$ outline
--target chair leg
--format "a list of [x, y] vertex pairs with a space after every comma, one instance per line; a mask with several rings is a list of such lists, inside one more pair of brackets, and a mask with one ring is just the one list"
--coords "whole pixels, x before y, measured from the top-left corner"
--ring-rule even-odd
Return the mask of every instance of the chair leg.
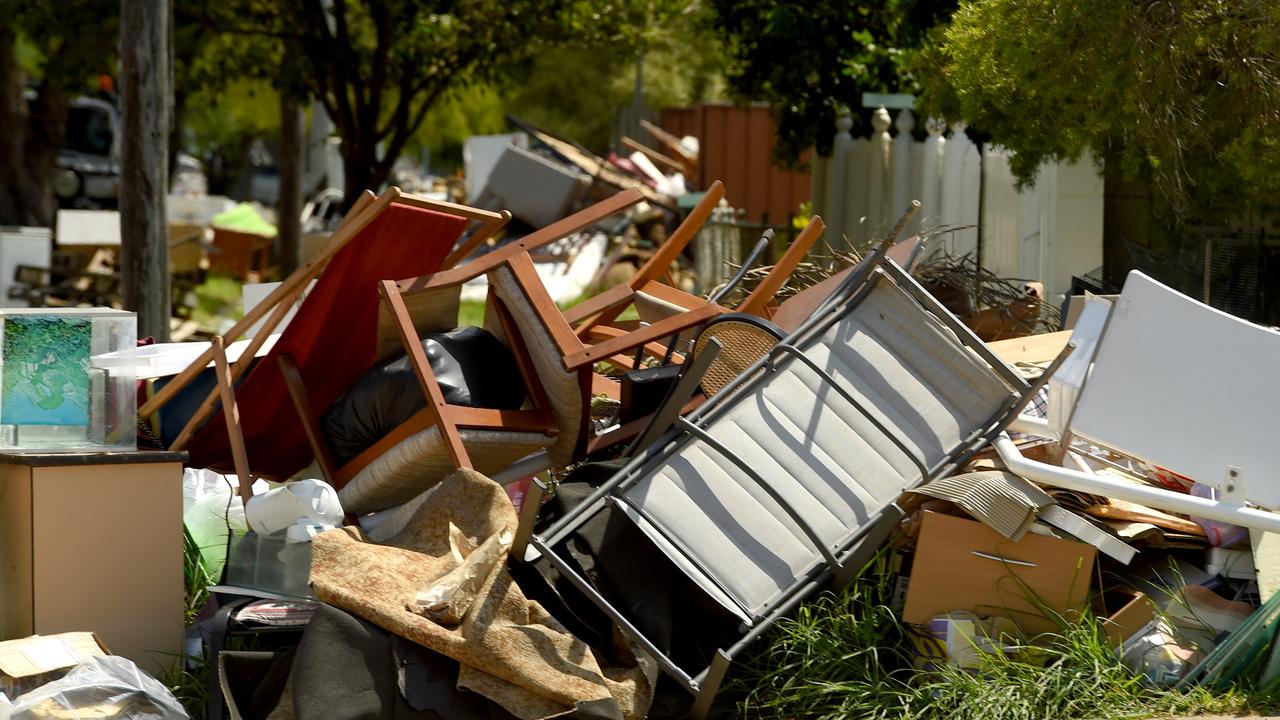
[[548, 488], [540, 478], [535, 477], [531, 482], [520, 512], [518, 524], [509, 555], [519, 561], [525, 561], [525, 554], [528, 543], [533, 531], [539, 509]]
[[222, 336], [215, 336], [212, 340], [216, 376], [235, 468], [239, 481], [239, 493], [246, 506], [252, 495], [253, 478], [250, 474], [246, 448], [240, 424]]
[[708, 669], [705, 679], [700, 685], [694, 702], [688, 716], [694, 720], [701, 720], [707, 717], [712, 704], [733, 661], [722, 649], [718, 649]]

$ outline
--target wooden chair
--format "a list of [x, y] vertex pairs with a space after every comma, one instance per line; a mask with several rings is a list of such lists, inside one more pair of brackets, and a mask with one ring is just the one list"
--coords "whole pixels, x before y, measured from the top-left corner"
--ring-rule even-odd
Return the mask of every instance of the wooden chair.
[[[614, 287], [566, 311], [565, 316], [575, 327], [575, 333], [584, 339], [601, 341], [620, 336], [630, 329], [616, 319], [628, 307], [634, 306], [642, 322], [654, 323], [704, 305], [707, 301], [659, 281], [679, 253], [697, 231], [723, 193], [723, 188], [717, 180], [694, 212], [706, 210], [694, 227], [695, 213], [691, 214], [670, 239], [640, 270], [628, 283]], [[765, 318], [769, 318], [777, 305], [775, 296], [826, 229], [820, 217], [814, 216], [766, 276], [734, 310]], [[646, 354], [656, 357], [673, 357], [665, 343], [655, 341], [644, 348]], [[634, 368], [634, 360], [623, 355], [610, 358], [611, 363], [625, 369]]]
[[[322, 253], [299, 269], [224, 335], [227, 343], [236, 340], [260, 319], [267, 318], [227, 374], [232, 387], [245, 375], [257, 352], [318, 274], [320, 279], [299, 306], [297, 315], [276, 343], [268, 362], [255, 365], [239, 387], [243, 429], [251, 467], [266, 477], [286, 478], [310, 462], [308, 442], [291, 418], [293, 413], [278, 361], [281, 356], [308, 380], [313, 399], [327, 404], [376, 359], [377, 281], [414, 266], [425, 272], [442, 267], [468, 224], [476, 230], [462, 245], [475, 245], [494, 235], [508, 220], [510, 215], [412, 196], [392, 188], [376, 199], [367, 192], [351, 210]], [[193, 464], [231, 470], [230, 437], [219, 423], [203, 423], [215, 410], [220, 389], [212, 389], [172, 446], [178, 450], [189, 444]], [[212, 346], [138, 410], [141, 417], [149, 417], [206, 368], [216, 353]]]
[[[381, 283], [382, 297], [428, 401], [426, 408], [335, 473], [334, 480], [345, 509], [358, 514], [380, 510], [408, 501], [457, 468], [468, 467], [492, 475], [531, 453], [545, 450], [548, 467], [562, 466], [584, 456], [590, 435], [589, 407], [595, 362], [706, 321], [724, 310], [711, 303], [651, 326], [641, 328], [593, 346], [578, 336], [546, 291], [527, 252], [521, 251], [487, 262], [471, 263], [462, 275]], [[526, 388], [526, 408], [519, 410], [496, 410], [448, 405], [444, 400], [421, 345], [420, 332], [453, 329], [437, 315], [434, 328], [408, 310], [413, 298], [437, 294], [484, 273], [490, 285], [485, 324], [512, 351]], [[320, 443], [316, 453], [326, 452]]]

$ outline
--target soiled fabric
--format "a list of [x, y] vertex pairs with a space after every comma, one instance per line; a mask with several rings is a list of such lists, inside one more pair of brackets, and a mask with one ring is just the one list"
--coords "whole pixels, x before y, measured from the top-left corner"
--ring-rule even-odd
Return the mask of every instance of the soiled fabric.
[[[338, 609], [321, 605], [297, 649], [289, 682], [290, 692], [271, 720], [284, 720], [289, 717], [300, 720], [488, 720], [490, 716], [487, 702], [483, 698], [456, 690], [457, 663], [406, 641]], [[407, 672], [413, 679], [410, 702], [402, 688]]]
[[528, 720], [571, 714], [575, 717], [626, 720], [642, 718], [648, 709], [657, 668], [652, 660], [641, 655], [628, 667], [603, 667], [594, 650], [566, 630], [537, 603], [527, 599], [502, 563], [489, 575], [475, 603], [459, 625], [447, 628], [410, 611], [415, 594], [457, 565], [450, 551], [448, 524], [452, 523], [473, 540], [486, 538], [499, 531], [516, 529], [517, 517], [502, 487], [474, 471], [460, 470], [448, 476], [430, 496], [404, 531], [381, 546], [365, 541], [356, 527], [325, 532], [314, 539], [311, 581], [317, 598], [461, 663], [457, 685], [491, 699], [516, 716]]

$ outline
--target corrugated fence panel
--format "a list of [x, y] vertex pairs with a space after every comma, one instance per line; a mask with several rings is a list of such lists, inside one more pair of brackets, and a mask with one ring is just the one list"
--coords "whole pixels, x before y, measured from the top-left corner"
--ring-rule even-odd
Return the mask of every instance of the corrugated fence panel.
[[678, 136], [691, 135], [699, 139], [701, 174], [696, 183], [701, 188], [717, 178], [725, 183], [729, 205], [745, 210], [745, 221], [784, 224], [790, 216], [798, 213], [800, 204], [810, 198], [810, 177], [808, 173], [783, 170], [773, 163], [773, 153], [776, 137], [775, 127], [769, 107], [763, 104], [740, 106], [724, 104], [704, 104], [689, 108], [668, 108], [661, 111], [661, 127]]

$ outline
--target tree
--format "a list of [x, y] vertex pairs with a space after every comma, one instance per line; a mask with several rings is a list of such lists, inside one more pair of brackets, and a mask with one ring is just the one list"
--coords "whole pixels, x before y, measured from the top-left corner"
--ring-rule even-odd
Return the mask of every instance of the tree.
[[121, 178], [120, 187], [121, 277], [124, 306], [137, 313], [138, 333], [167, 343], [169, 336], [171, 283], [169, 278], [167, 213], [169, 129], [172, 95], [170, 58], [171, 9], [170, 0], [121, 0], [120, 54], [121, 58]]
[[[88, 88], [90, 79], [114, 72], [117, 46], [118, 4], [99, 0], [61, 0], [55, 3], [38, 0], [0, 0], [0, 224], [51, 226], [57, 208], [52, 184], [56, 173], [58, 152], [64, 142], [70, 101], [74, 94]], [[33, 83], [34, 97], [29, 103], [25, 96], [29, 82]], [[19, 48], [27, 47], [27, 63], [19, 62]]]
[[829, 155], [838, 108], [858, 105], [863, 92], [912, 92], [914, 79], [899, 66], [904, 50], [919, 44], [928, 29], [946, 18], [955, 6], [954, 0], [812, 0], [711, 0], [714, 26], [727, 40], [732, 61], [728, 73], [730, 88], [743, 100], [763, 100], [772, 103], [778, 126], [777, 160], [793, 166], [807, 149], [816, 145], [818, 153]]
[[[309, 95], [321, 101], [340, 134], [348, 204], [366, 189], [385, 183], [395, 162], [431, 108], [446, 92], [464, 83], [485, 79], [527, 58], [540, 39], [558, 36], [558, 13], [564, 2], [543, 3], [532, 0], [331, 0], [244, 0], [226, 3], [209, 2], [205, 10], [205, 23], [214, 29], [269, 48], [256, 73], [299, 95]], [[285, 61], [293, 65], [287, 73], [280, 72]]]
[[1280, 5], [1273, 0], [1144, 0], [1136, 3], [1105, 0], [967, 0], [911, 64], [924, 86], [921, 101], [926, 111], [977, 125], [1013, 154], [1010, 167], [1023, 182], [1033, 179], [1037, 167], [1045, 160], [1077, 159], [1088, 149], [1112, 172], [1149, 181], [1155, 193], [1177, 212], [1272, 199], [1280, 189]]

